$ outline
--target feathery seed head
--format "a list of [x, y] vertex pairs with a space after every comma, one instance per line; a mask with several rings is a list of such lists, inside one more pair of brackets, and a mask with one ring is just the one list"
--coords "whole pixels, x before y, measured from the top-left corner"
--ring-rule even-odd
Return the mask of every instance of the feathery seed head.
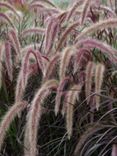
[[2, 122], [0, 124], [0, 151], [2, 146], [5, 136], [5, 133], [8, 129], [11, 123], [15, 117], [19, 113], [26, 108], [27, 104], [27, 102], [23, 101], [18, 103], [17, 103], [12, 106], [8, 111], [2, 120]]
[[90, 101], [90, 97], [92, 85], [92, 80], [94, 73], [95, 66], [96, 66], [94, 62], [88, 62], [87, 66], [86, 67], [86, 76], [85, 89], [85, 94], [87, 99], [87, 103], [88, 105]]
[[66, 78], [62, 80], [59, 84], [57, 91], [57, 93], [55, 101], [55, 115], [57, 115], [60, 109], [61, 100], [62, 96], [64, 93], [63, 94], [65, 86], [70, 82], [70, 78], [68, 77], [64, 77]]
[[117, 19], [115, 18], [110, 18], [112, 19], [108, 19], [106, 20], [100, 21], [87, 28], [84, 29], [76, 39], [76, 42], [80, 41], [82, 38], [91, 33], [93, 33], [100, 29], [113, 28], [117, 26]]
[[[103, 80], [105, 68], [106, 67], [102, 64], [100, 63], [96, 65], [95, 76], [95, 92], [98, 94], [102, 93], [101, 92], [102, 82], [103, 84]], [[95, 95], [97, 96], [95, 96], [96, 104], [96, 108], [98, 111], [100, 104], [100, 96]]]
[[92, 0], [85, 0], [82, 13], [81, 20], [81, 24], [83, 24], [86, 17], [88, 13], [91, 3]]
[[69, 65], [71, 57], [73, 56], [76, 51], [77, 50], [73, 47], [67, 47], [67, 49], [66, 47], [62, 53], [61, 52], [60, 65], [60, 69], [59, 74], [60, 80], [64, 79], [66, 76], [66, 71]]
[[74, 86], [70, 88], [70, 92], [69, 90], [66, 96], [67, 96], [67, 97], [65, 102], [67, 106], [66, 109], [66, 126], [68, 135], [68, 139], [70, 139], [72, 135], [72, 133], [73, 129], [72, 131], [73, 123], [73, 115], [74, 107], [76, 100], [79, 100], [79, 95], [81, 91], [82, 85], [83, 84], [77, 84], [79, 85], [74, 85]]
[[5, 45], [5, 63], [7, 71], [10, 81], [14, 80], [13, 79], [13, 67], [12, 63], [11, 50], [11, 46], [9, 42], [6, 42]]
[[[30, 108], [30, 110], [27, 117], [28, 117], [27, 120], [28, 120], [27, 122], [25, 134], [25, 138], [24, 142], [25, 144], [24, 146], [26, 147], [24, 153], [25, 156], [27, 156], [28, 153], [31, 156], [36, 156], [36, 153], [37, 149], [36, 151], [37, 135], [38, 127], [42, 112], [42, 104], [44, 100], [50, 93], [50, 89], [54, 87], [56, 87], [57, 89], [58, 83], [57, 81], [53, 79], [54, 80], [49, 80], [42, 85], [42, 86], [37, 92], [32, 102], [32, 104]], [[27, 150], [28, 148], [28, 152]], [[29, 134], [26, 134], [27, 133]]]

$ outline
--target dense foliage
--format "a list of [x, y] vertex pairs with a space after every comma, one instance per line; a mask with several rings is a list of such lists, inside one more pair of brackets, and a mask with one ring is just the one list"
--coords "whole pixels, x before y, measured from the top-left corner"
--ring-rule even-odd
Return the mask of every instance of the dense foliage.
[[117, 24], [116, 5], [111, 0], [107, 1], [101, 0], [79, 0], [61, 3], [54, 3], [48, 0], [35, 0], [31, 1], [11, 0], [6, 1], [2, 0], [0, 3], [0, 121], [0, 150], [2, 156], [78, 156], [117, 156], [117, 66]]

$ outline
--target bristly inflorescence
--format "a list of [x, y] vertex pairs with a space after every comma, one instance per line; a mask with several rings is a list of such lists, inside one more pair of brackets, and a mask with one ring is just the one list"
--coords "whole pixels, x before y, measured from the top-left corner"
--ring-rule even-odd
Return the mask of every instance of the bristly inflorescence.
[[[116, 110], [116, 93], [117, 89], [115, 85], [116, 81], [115, 76], [111, 76], [117, 68], [117, 48], [116, 43], [117, 33], [117, 22], [116, 15], [113, 9], [103, 3], [99, 0], [95, 1], [91, 0], [82, 0], [74, 1], [73, 6], [69, 5], [64, 9], [59, 8], [58, 6], [49, 0], [36, 0], [24, 2], [20, 0], [11, 4], [9, 0], [7, 2], [3, 0], [0, 3], [0, 35], [5, 37], [0, 37], [0, 89], [8, 92], [7, 99], [8, 104], [14, 103], [8, 110], [0, 122], [0, 151], [4, 146], [5, 134], [9, 129], [15, 117], [20, 113], [20, 121], [22, 117], [22, 111], [26, 112], [25, 131], [23, 132], [24, 136], [23, 151], [23, 156], [35, 156], [40, 154], [39, 143], [39, 137], [41, 125], [41, 121], [46, 113], [49, 109], [50, 103], [54, 104], [51, 109], [55, 119], [59, 118], [61, 115], [65, 120], [65, 128], [69, 141], [75, 134], [78, 138], [86, 128], [84, 123], [91, 124], [96, 123], [94, 127], [98, 127], [98, 131], [102, 130], [100, 133], [107, 128], [106, 126], [99, 128], [98, 117], [100, 112], [102, 116], [101, 120], [107, 115]], [[79, 147], [76, 146], [75, 155], [79, 154], [80, 150], [84, 151], [88, 150], [87, 146], [81, 147], [87, 138], [83, 135], [81, 138], [81, 146], [78, 142]], [[109, 146], [112, 150], [112, 156], [117, 152], [116, 142], [112, 141], [111, 147]], [[97, 147], [92, 146], [92, 151], [98, 149], [99, 144]], [[111, 108], [111, 109], [105, 116], [104, 112]], [[106, 138], [104, 144], [106, 150]], [[99, 153], [105, 154], [104, 150]], [[36, 80], [40, 81], [39, 86]], [[87, 155], [92, 153], [89, 150]], [[102, 136], [101, 140], [106, 135]], [[103, 105], [107, 103], [106, 107]]]

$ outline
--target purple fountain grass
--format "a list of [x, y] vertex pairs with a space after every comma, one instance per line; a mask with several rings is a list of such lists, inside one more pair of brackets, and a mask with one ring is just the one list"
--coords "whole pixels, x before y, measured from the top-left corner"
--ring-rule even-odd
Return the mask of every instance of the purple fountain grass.
[[89, 62], [86, 67], [86, 74], [85, 87], [85, 94], [87, 99], [87, 103], [88, 105], [90, 101], [90, 97], [92, 85], [94, 73], [94, 70], [96, 66], [97, 65], [93, 62]]
[[[106, 67], [102, 64], [100, 63], [96, 65], [95, 76], [95, 92], [98, 94], [102, 93], [101, 92], [101, 86], [102, 86], [104, 74], [105, 68]], [[95, 96], [96, 104], [96, 109], [98, 110], [100, 106], [100, 96], [95, 95], [97, 96]]]
[[66, 38], [67, 40], [68, 35], [70, 35], [70, 34], [75, 28], [80, 26], [80, 22], [78, 22], [80, 21], [76, 22], [72, 24], [66, 29], [58, 42], [58, 45], [56, 49], [57, 49], [58, 52], [61, 48], [63, 44], [64, 45]]
[[117, 61], [117, 50], [113, 48], [109, 45], [96, 39], [86, 38], [88, 39], [79, 40], [79, 42], [77, 42], [76, 47], [78, 47], [82, 45], [83, 46], [90, 48], [96, 48], [100, 49], [102, 53], [107, 54], [105, 55], [110, 56], [108, 58], [112, 63], [116, 63]]
[[48, 24], [46, 28], [45, 37], [44, 44], [44, 48], [45, 54], [49, 54], [51, 50], [53, 45], [54, 45], [54, 42], [59, 32], [59, 28], [60, 30], [59, 25], [60, 23], [58, 18], [53, 17], [49, 19]]
[[[51, 93], [51, 89], [53, 88], [57, 88], [58, 84], [58, 82], [56, 80], [52, 79], [53, 80], [49, 80], [42, 85], [42, 86], [37, 92], [32, 102], [32, 104], [30, 108], [30, 110], [27, 117], [28, 117], [27, 120], [26, 132], [28, 132], [29, 137], [28, 135], [27, 137], [27, 134], [25, 134], [25, 138], [24, 143], [27, 143], [24, 146], [26, 147], [24, 153], [25, 156], [27, 156], [27, 152], [30, 156], [36, 156], [37, 152], [36, 153], [37, 149], [36, 151], [37, 137], [38, 127], [42, 112], [42, 105], [45, 98]], [[28, 140], [30, 142], [25, 142]], [[28, 152], [27, 150], [28, 148]]]
[[41, 10], [45, 11], [46, 9], [43, 4], [37, 3], [34, 3], [30, 4], [30, 9], [35, 10], [37, 8]]
[[8, 129], [11, 123], [15, 117], [19, 113], [26, 108], [27, 104], [24, 100], [23, 102], [17, 103], [12, 106], [11, 107], [3, 118], [0, 124], [0, 151], [2, 147], [2, 146], [5, 136], [6, 132]]
[[24, 89], [26, 88], [22, 87], [22, 71], [20, 70], [17, 80], [15, 92], [15, 103], [22, 101], [23, 97]]
[[33, 28], [31, 28], [23, 30], [20, 35], [22, 36], [20, 37], [24, 37], [22, 38], [29, 36], [27, 35], [36, 34], [44, 34], [45, 30], [46, 29], [35, 27]]
[[26, 0], [6, 0], [13, 5], [19, 6], [17, 5], [21, 6], [19, 5], [23, 6], [26, 2]]
[[48, 5], [52, 7], [56, 8], [55, 4], [51, 1], [47, 0], [43, 1], [44, 0], [34, 0], [30, 3], [32, 4], [33, 3], [40, 2], [40, 3]]
[[73, 129], [72, 131], [73, 123], [73, 117], [74, 107], [76, 100], [80, 99], [79, 98], [79, 95], [81, 91], [82, 85], [83, 84], [77, 84], [79, 85], [75, 85], [69, 89], [71, 90], [69, 92], [68, 90], [66, 101], [65, 101], [67, 105], [66, 110], [66, 125], [68, 137], [68, 139], [70, 139], [72, 135], [72, 133]]
[[82, 13], [80, 21], [81, 24], [83, 24], [88, 13], [91, 3], [92, 0], [85, 0]]
[[7, 14], [3, 13], [0, 12], [0, 19], [3, 20], [3, 21], [8, 23], [9, 25], [10, 23], [10, 27], [11, 25], [14, 29], [15, 27], [15, 26], [12, 20], [12, 19], [9, 18]]
[[66, 104], [67, 96], [67, 91], [63, 93], [64, 99], [62, 107], [60, 112], [61, 112], [63, 119], [65, 117], [67, 108], [67, 102]]
[[17, 23], [21, 22], [21, 21], [23, 17], [23, 16], [22, 12], [18, 11], [17, 10], [17, 14], [18, 14], [20, 18], [19, 18], [10, 10], [9, 10], [5, 12], [8, 17], [10, 17], [10, 19], [11, 19], [15, 22], [13, 22], [16, 27]]
[[112, 151], [111, 156], [117, 156], [117, 144], [113, 144], [112, 147]]
[[60, 65], [59, 75], [60, 81], [64, 79], [66, 76], [66, 71], [68, 68], [68, 66], [70, 62], [70, 60], [73, 55], [76, 51], [77, 50], [73, 47], [66, 47], [62, 53], [61, 52]]
[[29, 65], [29, 75], [31, 76], [37, 74], [39, 70], [38, 69], [38, 64], [37, 63], [33, 63]]
[[30, 4], [30, 9], [33, 10], [37, 9], [41, 12], [40, 13], [44, 14], [42, 13], [47, 12], [49, 13], [51, 11], [54, 13], [58, 13], [61, 11], [57, 8], [51, 7], [52, 6], [47, 7], [47, 5], [46, 5], [41, 2], [37, 2]]
[[[2, 41], [0, 43], [0, 83], [1, 91], [6, 91], [1, 94], [1, 102], [8, 100], [10, 104], [14, 100], [14, 104], [8, 111], [1, 121], [0, 128], [0, 147], [3, 153], [2, 145], [5, 138], [5, 134], [14, 118], [28, 106], [26, 119], [26, 121], [22, 121], [22, 126], [15, 128], [20, 128], [25, 124], [24, 144], [24, 156], [35, 156], [40, 154], [39, 150], [38, 139], [41, 133], [39, 130], [43, 130], [43, 120], [46, 115], [50, 115], [48, 119], [50, 121], [52, 116], [52, 120], [57, 121], [53, 124], [61, 124], [56, 127], [62, 130], [60, 136], [65, 132], [62, 127], [66, 122], [66, 129], [69, 139], [73, 136], [72, 141], [65, 140], [64, 145], [70, 143], [69, 145], [78, 138], [79, 142], [74, 155], [83, 155], [85, 150], [87, 156], [89, 152], [97, 153], [100, 148], [91, 141], [99, 136], [98, 142], [106, 136], [104, 131], [111, 125], [113, 130], [111, 134], [116, 131], [114, 130], [116, 122], [115, 115], [113, 113], [113, 125], [109, 122], [110, 125], [104, 127], [105, 122], [103, 123], [102, 127], [97, 123], [100, 121], [106, 121], [106, 115], [108, 115], [107, 120], [111, 118], [110, 112], [115, 111], [116, 91], [115, 81], [116, 77], [115, 73], [117, 62], [117, 57], [116, 42], [116, 33], [117, 19], [114, 10], [102, 4], [101, 0], [92, 1], [94, 0], [75, 0], [74, 3], [62, 9], [58, 8], [51, 0], [30, 0], [30, 2], [24, 3], [20, 0], [15, 1], [8, 4], [4, 1], [0, 2], [1, 11], [0, 15], [1, 23], [0, 37]], [[40, 150], [47, 149], [43, 152], [46, 156], [48, 151], [54, 153], [57, 149], [49, 151], [49, 147], [51, 143], [58, 144], [58, 139], [54, 141], [54, 137], [58, 137], [58, 131], [56, 135], [54, 132], [53, 127], [49, 127], [54, 135], [43, 140], [43, 138], [39, 140], [39, 144], [44, 144]], [[58, 154], [63, 154], [68, 155], [72, 153], [69, 147], [65, 152], [62, 146]], [[10, 149], [11, 155], [16, 154], [10, 143], [5, 144], [11, 147], [5, 148], [6, 156], [9, 148]], [[116, 146], [115, 142], [112, 142], [112, 156], [116, 153]], [[109, 144], [105, 145], [108, 139], [104, 139], [104, 150], [100, 150], [103, 155]], [[102, 56], [102, 60], [104, 64], [100, 63], [94, 63], [98, 61], [98, 55]], [[82, 131], [80, 131], [73, 133], [73, 127]], [[95, 125], [93, 128], [87, 129], [88, 125]], [[2, 94], [6, 97], [8, 92], [8, 99], [3, 99]], [[90, 135], [92, 136], [96, 133], [96, 137], [90, 139]], [[59, 113], [66, 119], [64, 120], [60, 118]], [[103, 96], [101, 92], [103, 87], [105, 91]], [[14, 89], [14, 81], [16, 80], [15, 92]], [[52, 102], [56, 105], [49, 107]], [[26, 98], [30, 103], [22, 100]], [[5, 105], [1, 105], [1, 111]], [[89, 149], [87, 149], [87, 145], [91, 145]], [[104, 69], [107, 63], [107, 70]], [[106, 78], [107, 82], [104, 82], [104, 78]], [[76, 113], [74, 108], [78, 108]], [[51, 114], [51, 110], [56, 115]], [[19, 12], [21, 12], [22, 16], [20, 16]], [[108, 77], [104, 77], [106, 73]], [[53, 100], [48, 104], [49, 100]], [[87, 133], [83, 133], [86, 129]], [[104, 104], [107, 103], [107, 108]], [[108, 106], [111, 102], [111, 107]], [[46, 145], [45, 141], [49, 142]], [[32, 12], [33, 16], [29, 13]], [[48, 135], [51, 132], [47, 132]]]
[[54, 70], [57, 63], [60, 58], [60, 54], [58, 53], [54, 55], [48, 64], [45, 70], [45, 74], [44, 81], [49, 80], [50, 79], [52, 75]]
[[92, 24], [94, 25], [87, 27], [89, 28], [86, 28], [80, 33], [76, 39], [76, 43], [82, 39], [82, 38], [91, 33], [93, 33], [100, 29], [112, 28], [116, 28], [117, 24], [117, 19], [115, 18], [111, 18], [106, 20], [100, 21], [99, 22]]
[[48, 61], [45, 57], [44, 58], [42, 54], [41, 56], [41, 52], [37, 50], [38, 51], [34, 51], [33, 54], [34, 55], [38, 65], [38, 68], [41, 69], [41, 70], [43, 74], [44, 77], [45, 75], [45, 69], [44, 60]]
[[100, 5], [99, 9], [102, 10], [104, 10], [105, 11], [111, 15], [111, 18], [116, 18], [116, 14], [115, 13], [112, 9], [107, 6], [103, 5]]
[[10, 31], [9, 29], [8, 36], [8, 37], [16, 53], [16, 58], [15, 63], [17, 66], [17, 62], [18, 64], [21, 58], [21, 47], [18, 35], [15, 29], [11, 29]]
[[41, 69], [41, 70], [44, 76], [45, 74], [44, 65], [41, 54], [39, 51], [33, 51], [31, 48], [26, 54], [22, 62], [22, 68], [21, 66], [22, 76], [22, 88], [25, 88], [27, 83], [29, 72], [29, 59], [31, 54], [33, 54], [35, 58], [38, 65], [38, 68]]
[[23, 94], [25, 90], [26, 84], [27, 86], [28, 77], [29, 77], [31, 72], [30, 68], [29, 57], [30, 59], [30, 54], [33, 54], [36, 60], [38, 69], [42, 69], [41, 70], [44, 75], [44, 66], [42, 58], [42, 56], [41, 56], [39, 51], [33, 51], [31, 48], [26, 54], [24, 57], [23, 61], [22, 59], [22, 64], [18, 77], [16, 86], [15, 97], [15, 101], [18, 102], [16, 101], [21, 101], [23, 96]]
[[69, 9], [66, 19], [66, 21], [69, 21], [71, 17], [72, 17], [76, 10], [78, 10], [78, 7], [82, 5], [83, 3], [83, 1], [81, 0], [77, 1], [79, 2], [75, 2], [73, 6]]
[[[43, 55], [42, 56], [42, 61], [43, 59], [42, 63], [43, 61], [42, 65], [43, 63], [42, 67], [44, 68], [40, 68], [40, 67], [38, 62], [34, 63], [36, 62], [29, 64], [29, 75], [33, 75], [38, 73], [39, 72], [39, 68], [41, 71], [43, 70], [42, 74], [43, 73], [44, 78], [45, 77], [46, 69], [46, 67], [50, 61], [49, 60], [48, 58]], [[34, 58], [33, 56], [32, 60]], [[37, 52], [38, 54], [38, 51]]]
[[59, 18], [59, 20], [61, 26], [65, 21], [67, 15], [67, 11], [66, 11], [59, 13], [57, 16], [58, 20]]
[[90, 136], [92, 136], [92, 134], [96, 134], [97, 131], [103, 130], [104, 127], [105, 129], [104, 125], [98, 123], [94, 123], [94, 125], [90, 127], [87, 128], [85, 132], [81, 135], [77, 144], [74, 152], [74, 156], [77, 156], [81, 154], [80, 151], [81, 153], [81, 147], [84, 146], [84, 142], [87, 142], [87, 138]]
[[78, 72], [81, 68], [86, 67], [87, 63], [92, 60], [92, 53], [88, 50], [86, 49], [88, 48], [79, 48], [76, 53], [75, 56], [75, 57], [74, 61], [75, 59], [74, 64], [74, 73]]
[[32, 44], [30, 44], [22, 48], [21, 51], [22, 58], [21, 59], [26, 55], [27, 51], [30, 51], [30, 49], [35, 50], [40, 49], [40, 47], [41, 45], [37, 43], [34, 44], [33, 42]]
[[11, 52], [11, 46], [9, 42], [6, 42], [5, 45], [5, 63], [8, 75], [8, 76], [11, 82], [13, 79], [13, 66]]
[[3, 67], [2, 62], [4, 62], [4, 56], [5, 46], [3, 42], [0, 42], [0, 90], [2, 86], [2, 75]]
[[0, 2], [0, 8], [5, 7], [9, 10], [13, 12], [18, 18], [20, 21], [20, 17], [19, 14], [18, 14], [16, 9], [10, 4], [6, 2]]
[[[109, 4], [112, 10], [114, 10], [113, 1], [114, 0], [109, 0]], [[116, 3], [116, 1], [114, 2]], [[115, 4], [115, 5], [116, 5], [117, 4]]]
[[56, 117], [60, 109], [61, 99], [64, 93], [63, 94], [64, 90], [65, 87], [67, 83], [68, 84], [69, 81], [70, 83], [70, 78], [69, 77], [65, 77], [59, 84], [58, 88], [57, 89], [57, 93], [55, 101], [55, 111], [54, 109]]
[[97, 7], [99, 7], [101, 4], [101, 0], [94, 0], [96, 1], [92, 1], [92, 6]]

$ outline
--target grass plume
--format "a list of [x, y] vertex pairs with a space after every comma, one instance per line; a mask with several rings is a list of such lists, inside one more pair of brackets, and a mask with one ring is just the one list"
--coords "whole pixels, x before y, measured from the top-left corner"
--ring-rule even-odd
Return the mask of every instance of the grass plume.
[[[98, 64], [96, 65], [95, 76], [95, 92], [98, 94], [102, 93], [101, 92], [101, 88], [103, 81], [104, 73], [105, 69], [105, 66], [102, 64]], [[95, 97], [96, 101], [96, 108], [98, 111], [100, 104], [100, 96], [97, 96]]]
[[73, 125], [73, 118], [74, 112], [73, 114], [74, 110], [74, 107], [76, 100], [79, 100], [79, 95], [81, 91], [82, 85], [80, 84], [76, 85], [74, 85], [71, 89], [70, 87], [70, 92], [69, 90], [66, 96], [67, 96], [65, 103], [66, 102], [67, 103], [66, 112], [66, 126], [68, 135], [68, 139], [70, 139], [72, 135], [72, 133], [73, 129], [72, 131]]
[[86, 77], [85, 88], [85, 92], [87, 100], [87, 104], [89, 104], [90, 100], [90, 97], [89, 97], [91, 93], [92, 83], [92, 81], [94, 73], [95, 66], [96, 66], [94, 62], [88, 62], [86, 69]]
[[[31, 105], [27, 120], [28, 120], [27, 123], [26, 132], [27, 134], [27, 130], [29, 135], [28, 138], [29, 142], [28, 144], [28, 148], [27, 146], [27, 144], [25, 140], [24, 142], [26, 143], [25, 148], [26, 146], [26, 150], [28, 149], [29, 151], [29, 155], [32, 156], [36, 156], [36, 153], [37, 149], [36, 151], [37, 135], [38, 127], [42, 112], [42, 105], [45, 98], [51, 93], [50, 90], [50, 89], [55, 88], [57, 87], [58, 83], [56, 80], [50, 80], [46, 82], [42, 86], [37, 92], [32, 102], [32, 105]], [[24, 155], [26, 156], [28, 151], [24, 151], [25, 154]], [[27, 135], [26, 133], [25, 135], [25, 139], [27, 140]]]
[[27, 103], [23, 101], [24, 102], [17, 103], [12, 106], [8, 111], [2, 120], [2, 122], [0, 124], [0, 148], [1, 150], [2, 146], [5, 136], [6, 132], [8, 129], [11, 123], [15, 117], [19, 113], [26, 108], [27, 104]]

